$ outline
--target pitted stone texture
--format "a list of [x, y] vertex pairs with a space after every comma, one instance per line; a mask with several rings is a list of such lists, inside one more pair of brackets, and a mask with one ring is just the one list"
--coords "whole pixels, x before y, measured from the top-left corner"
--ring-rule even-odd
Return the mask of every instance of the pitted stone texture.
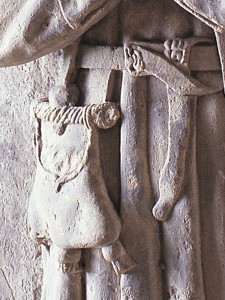
[[[154, 300], [183, 298], [182, 300], [198, 299], [203, 300], [223, 300], [225, 293], [224, 247], [224, 177], [225, 172], [224, 149], [225, 124], [224, 119], [224, 96], [222, 92], [191, 99], [188, 114], [190, 125], [185, 143], [180, 143], [183, 126], [179, 131], [171, 120], [177, 109], [168, 110], [167, 85], [173, 81], [177, 84], [181, 78], [168, 70], [173, 69], [184, 75], [178, 66], [171, 68], [171, 61], [166, 61], [167, 68], [160, 68], [163, 61], [160, 53], [157, 61], [158, 65], [153, 75], [152, 69], [143, 58], [151, 56], [146, 49], [142, 49], [140, 42], [159, 42], [162, 46], [169, 39], [185, 39], [202, 36], [212, 39], [212, 48], [202, 52], [199, 57], [206, 55], [207, 64], [202, 63], [202, 69], [195, 68], [201, 48], [195, 49], [191, 64], [191, 81], [199, 80], [208, 86], [213, 82], [221, 84], [221, 70], [225, 64], [225, 51], [224, 16], [222, 8], [223, 1], [171, 0], [123, 0], [115, 10], [109, 12], [119, 1], [105, 1], [92, 0], [80, 1], [73, 11], [74, 0], [64, 1], [13, 1], [13, 14], [5, 13], [10, 7], [6, 2], [0, 5], [2, 17], [0, 33], [0, 66], [16, 65], [35, 58], [69, 44], [80, 36], [81, 44], [98, 45], [112, 50], [112, 46], [121, 48], [130, 41], [135, 41], [139, 46], [133, 58], [131, 75], [114, 62], [115, 68], [106, 69], [103, 59], [102, 69], [85, 67], [86, 60], [82, 62], [75, 81], [79, 87], [79, 105], [85, 106], [111, 100], [120, 104], [122, 112], [121, 127], [116, 127], [104, 133], [99, 131], [100, 164], [108, 193], [122, 220], [121, 241], [137, 264], [131, 272], [121, 275], [120, 280], [115, 276], [109, 263], [104, 261], [100, 250], [85, 249], [82, 254], [82, 262], [86, 272], [86, 281], [82, 286], [88, 300], [109, 299], [149, 299]], [[30, 136], [28, 107], [32, 100], [48, 97], [50, 88], [63, 84], [60, 80], [63, 68], [62, 51], [58, 52], [31, 64], [1, 71], [1, 126], [0, 130], [1, 154], [1, 228], [3, 233], [1, 237], [1, 269], [0, 277], [3, 293], [0, 297], [16, 299], [39, 299], [41, 273], [40, 268], [40, 259], [35, 260], [37, 250], [27, 237], [27, 204], [34, 176], [35, 165]], [[176, 175], [175, 168], [182, 181], [168, 215], [158, 219], [165, 220], [160, 225], [150, 211], [161, 194], [159, 183], [166, 157], [170, 158], [167, 171]], [[68, 274], [79, 271], [75, 260], [72, 265], [60, 269], [59, 292], [55, 289], [50, 297], [68, 300], [70, 292], [69, 284], [64, 285], [64, 280], [70, 279]], [[179, 149], [187, 155], [182, 157], [182, 175], [172, 160]], [[75, 299], [82, 298], [79, 276]], [[57, 268], [59, 264], [53, 255], [49, 265]], [[177, 55], [177, 48], [172, 50], [167, 60]], [[53, 23], [48, 27], [45, 18], [50, 16]], [[97, 63], [101, 58], [101, 50], [98, 56], [91, 61]], [[63, 7], [64, 16], [57, 3], [69, 5]], [[170, 190], [172, 181], [177, 187], [177, 180], [168, 181]], [[181, 96], [176, 95], [176, 101], [183, 101]], [[177, 145], [174, 152], [169, 144]], [[55, 274], [50, 267], [48, 275]], [[210, 64], [213, 72], [208, 72]], [[181, 92], [184, 84], [179, 84]]]
[[[20, 67], [13, 67], [0, 70], [0, 150], [0, 196], [1, 200], [0, 207], [0, 224], [1, 228], [0, 233], [0, 299], [4, 300], [8, 299], [13, 300], [21, 299], [26, 300], [35, 300], [40, 299], [41, 283], [41, 267], [40, 248], [31, 241], [28, 234], [29, 232], [27, 217], [28, 200], [30, 196], [35, 173], [35, 168], [36, 164], [34, 158], [32, 140], [32, 132], [30, 124], [30, 102], [37, 97], [42, 98], [47, 96], [50, 87], [54, 85], [56, 80], [60, 62], [60, 53], [58, 52], [47, 57]], [[48, 65], [44, 62], [48, 59]]]

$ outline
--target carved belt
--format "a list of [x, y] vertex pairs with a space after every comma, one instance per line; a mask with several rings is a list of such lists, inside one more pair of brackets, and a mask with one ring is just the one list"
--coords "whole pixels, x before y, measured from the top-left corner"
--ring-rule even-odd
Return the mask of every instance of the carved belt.
[[[125, 62], [124, 47], [101, 46], [81, 45], [78, 52], [77, 61], [77, 67], [91, 69], [102, 69], [123, 70], [127, 69]], [[217, 48], [216, 46], [209, 43], [210, 44], [198, 45], [193, 45], [191, 50], [190, 57], [190, 71], [220, 71], [221, 69]], [[146, 46], [149, 45], [149, 48], [156, 53], [161, 54], [168, 53], [166, 50], [167, 46], [165, 45], [169, 42], [163, 43], [145, 43]], [[140, 45], [144, 43], [135, 43], [136, 45]], [[174, 49], [174, 52], [179, 51], [179, 49]], [[200, 42], [202, 40], [198, 39]]]
[[77, 67], [91, 69], [128, 70], [133, 76], [154, 76], [158, 78], [170, 87], [175, 92], [180, 95], [201, 95], [214, 93], [222, 90], [222, 82], [217, 87], [213, 88], [206, 87], [199, 81], [190, 76], [191, 71], [220, 71], [221, 69], [219, 58], [216, 47], [212, 44], [212, 40], [207, 38], [196, 38], [168, 40], [163, 44], [150, 43], [144, 42], [129, 42], [123, 47], [97, 46], [92, 46], [82, 45], [79, 50], [77, 57]]
[[205, 38], [191, 38], [185, 40], [179, 39], [169, 40], [162, 44], [139, 42], [129, 42], [123, 47], [97, 46], [90, 46], [82, 45], [79, 50], [77, 58], [77, 67], [91, 69], [102, 69], [126, 71], [126, 70], [133, 76], [154, 76], [164, 82], [167, 88], [169, 107], [168, 149], [165, 163], [160, 175], [159, 184], [160, 197], [153, 209], [153, 214], [158, 220], [163, 221], [167, 219], [173, 207], [176, 203], [180, 196], [183, 185], [185, 170], [185, 163], [191, 125], [191, 103], [196, 103], [197, 97], [218, 92], [223, 90], [222, 79], [216, 87], [210, 87], [205, 85], [191, 76], [191, 71], [207, 72], [212, 71], [221, 71], [221, 68], [216, 46], [212, 45], [212, 41]]
[[[78, 52], [77, 61], [77, 67], [91, 69], [104, 69], [121, 70], [126, 70], [125, 60], [124, 53], [124, 48], [122, 47], [98, 46], [81, 45]], [[220, 71], [221, 69], [217, 48], [215, 45], [199, 45], [197, 46], [193, 46], [190, 56], [190, 71]], [[160, 53], [163, 53], [164, 44], [152, 44], [152, 49]]]

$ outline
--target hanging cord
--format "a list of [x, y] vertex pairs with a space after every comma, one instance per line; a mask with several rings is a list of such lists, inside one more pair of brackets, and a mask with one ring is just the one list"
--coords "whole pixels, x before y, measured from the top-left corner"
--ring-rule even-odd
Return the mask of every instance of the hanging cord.
[[57, 0], [60, 8], [60, 10], [65, 21], [69, 26], [71, 28], [74, 30], [78, 27], [77, 26], [73, 26], [69, 20], [66, 16], [64, 10], [61, 0]]

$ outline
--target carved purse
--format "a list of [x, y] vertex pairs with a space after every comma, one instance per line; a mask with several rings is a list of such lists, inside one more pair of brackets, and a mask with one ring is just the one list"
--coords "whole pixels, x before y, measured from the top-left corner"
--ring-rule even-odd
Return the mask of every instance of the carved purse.
[[[119, 113], [114, 104], [105, 103], [98, 105], [92, 105], [84, 107], [69, 106], [59, 107], [51, 107], [48, 102], [38, 103], [35, 109], [35, 115], [37, 122], [35, 138], [36, 142], [37, 158], [37, 172], [34, 186], [31, 197], [29, 211], [29, 221], [33, 231], [38, 238], [43, 237], [48, 238], [56, 245], [62, 248], [76, 248], [99, 247], [111, 244], [118, 239], [120, 232], [120, 221], [107, 192], [102, 173], [100, 164], [98, 134], [96, 126], [107, 129], [114, 126], [119, 117]], [[59, 126], [67, 126], [63, 129], [59, 130]]]

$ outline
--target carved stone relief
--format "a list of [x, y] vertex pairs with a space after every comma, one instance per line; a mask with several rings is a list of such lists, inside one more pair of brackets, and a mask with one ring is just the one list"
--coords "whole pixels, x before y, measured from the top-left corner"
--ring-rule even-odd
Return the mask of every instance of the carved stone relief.
[[[78, 274], [82, 271], [79, 265], [80, 255], [80, 249], [87, 248], [102, 248], [103, 257], [111, 263], [117, 275], [128, 272], [135, 264], [126, 252], [119, 239], [121, 225], [118, 216], [113, 207], [105, 186], [100, 164], [98, 134], [96, 127], [106, 129], [115, 125], [121, 114], [113, 103], [104, 103], [97, 105], [88, 105], [84, 107], [78, 107], [61, 100], [66, 100], [67, 92], [59, 89], [50, 94], [49, 101], [42, 101], [32, 106], [32, 113], [35, 121], [35, 143], [38, 163], [35, 183], [31, 197], [29, 219], [34, 238], [46, 247], [44, 270], [46, 279], [44, 283], [45, 289], [42, 296], [43, 300], [52, 298], [53, 281], [49, 288], [49, 279], [53, 271], [71, 275]], [[56, 292], [55, 298], [64, 299], [63, 292], [70, 293], [63, 280], [60, 287], [55, 287]], [[54, 270], [55, 263], [60, 265]]]
[[[225, 288], [222, 284], [218, 295], [218, 287], [225, 275], [225, 270], [218, 272], [222, 247], [218, 241], [207, 249], [213, 231], [208, 235], [205, 217], [216, 223], [214, 231], [220, 228], [221, 240], [224, 233], [222, 216], [218, 219], [215, 212], [223, 205], [224, 163], [219, 166], [213, 152], [214, 145], [206, 146], [207, 134], [204, 128], [211, 127], [212, 113], [207, 107], [215, 105], [215, 115], [224, 109], [224, 89], [225, 12], [222, 1], [166, 0], [126, 0], [44, 1], [21, 1], [2, 4], [0, 37], [0, 67], [6, 67], [26, 63], [58, 50], [62, 61], [57, 80], [43, 99], [35, 99], [31, 106], [31, 119], [37, 163], [36, 175], [29, 203], [28, 216], [31, 237], [41, 246], [43, 266], [42, 300], [104, 299], [143, 300], [178, 299], [187, 300], [224, 299]], [[221, 137], [224, 127], [220, 118], [212, 123]], [[215, 151], [223, 163], [224, 158], [223, 147], [218, 144]], [[215, 175], [215, 183], [209, 182], [211, 173], [204, 169], [207, 162]], [[218, 252], [217, 257], [208, 262], [214, 247]], [[215, 277], [215, 284], [209, 273], [211, 266]], [[209, 139], [219, 142], [209, 130]], [[12, 11], [10, 19], [3, 15]], [[212, 205], [208, 196], [216, 198]], [[5, 289], [5, 294], [10, 295], [10, 289]], [[207, 206], [212, 207], [213, 216]]]

